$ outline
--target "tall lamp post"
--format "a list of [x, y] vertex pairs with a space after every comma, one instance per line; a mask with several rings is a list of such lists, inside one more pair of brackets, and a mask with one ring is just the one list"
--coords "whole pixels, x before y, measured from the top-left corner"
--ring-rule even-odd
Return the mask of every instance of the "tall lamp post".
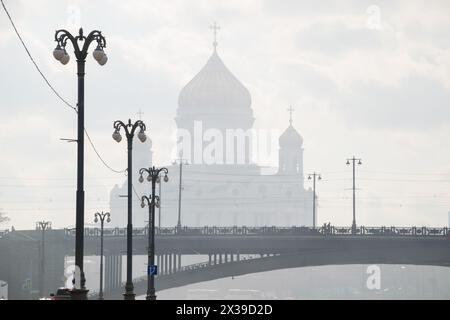
[[105, 217], [108, 224], [111, 221], [109, 212], [104, 212], [102, 211], [101, 213], [97, 212], [95, 214], [95, 218], [94, 222], [97, 223], [100, 219], [101, 227], [101, 235], [100, 240], [101, 238], [100, 253], [100, 286], [98, 300], [104, 300], [103, 293], [103, 245], [104, 227]]
[[147, 180], [152, 183], [152, 192], [150, 197], [142, 196], [141, 201], [141, 207], [144, 208], [146, 204], [149, 208], [148, 249], [148, 263], [147, 282], [148, 286], [147, 291], [146, 300], [156, 300], [154, 279], [154, 275], [158, 272], [154, 265], [155, 247], [155, 206], [159, 208], [160, 206], [160, 196], [155, 196], [155, 189], [156, 183], [161, 184], [160, 173], [164, 171], [164, 181], [168, 182], [168, 168], [155, 168], [154, 166], [150, 168], [141, 168], [139, 172], [140, 173], [139, 182], [141, 183], [144, 181], [143, 174], [147, 172]]
[[317, 227], [316, 226], [316, 177], [318, 180], [322, 180], [321, 175], [315, 172], [313, 173], [308, 175], [308, 180], [313, 180], [313, 228]]
[[137, 120], [133, 125], [130, 118], [127, 123], [120, 121], [115, 121], [113, 125], [114, 129], [112, 136], [115, 141], [119, 143], [122, 139], [120, 132], [121, 128], [123, 128], [125, 132], [127, 140], [128, 168], [127, 167], [128, 181], [128, 192], [127, 196], [128, 200], [127, 234], [127, 279], [125, 287], [124, 300], [135, 300], [134, 288], [132, 280], [132, 230], [133, 232], [132, 223], [132, 177], [133, 173], [132, 166], [132, 151], [133, 139], [136, 129], [141, 128], [137, 136], [141, 142], [146, 142], [146, 135], [145, 133], [146, 127], [143, 121]]
[[[179, 161], [179, 185], [178, 204], [178, 212], [177, 231], [180, 232], [181, 230], [181, 205], [182, 187], [182, 170], [183, 164], [187, 165], [187, 160], [183, 159], [182, 157], [183, 153], [181, 151], [177, 160]], [[176, 160], [173, 164], [175, 165], [177, 162]]]
[[36, 222], [36, 230], [40, 230], [42, 231], [41, 244], [40, 267], [40, 277], [39, 288], [39, 292], [40, 298], [44, 296], [45, 274], [45, 234], [47, 230], [51, 229], [51, 222], [47, 221], [38, 221], [40, 222]]
[[[84, 127], [84, 87], [85, 65], [88, 49], [91, 43], [97, 41], [97, 46], [93, 53], [93, 57], [100, 65], [104, 65], [108, 59], [103, 50], [106, 46], [106, 40], [99, 30], [95, 30], [84, 36], [82, 27], [80, 28], [78, 36], [74, 36], [64, 29], [57, 30], [55, 34], [55, 39], [57, 45], [53, 52], [53, 56], [64, 65], [68, 63], [70, 58], [66, 51], [66, 47], [68, 40], [72, 43], [77, 61], [78, 91], [77, 112], [78, 116], [77, 135], [77, 180], [76, 203], [76, 221], [75, 256], [75, 265], [80, 270], [79, 289], [75, 285], [71, 292], [72, 299], [79, 300], [87, 300], [87, 291], [85, 285], [85, 277], [83, 269], [84, 225]], [[80, 44], [84, 42], [83, 46], [80, 48]]]
[[352, 230], [352, 234], [356, 234], [356, 217], [355, 198], [356, 193], [355, 178], [355, 168], [356, 164], [360, 165], [362, 164], [361, 159], [356, 158], [353, 156], [352, 158], [348, 159], [347, 160], [346, 164], [349, 165], [352, 163], [353, 171], [353, 188], [352, 186], [353, 194], [353, 213]]

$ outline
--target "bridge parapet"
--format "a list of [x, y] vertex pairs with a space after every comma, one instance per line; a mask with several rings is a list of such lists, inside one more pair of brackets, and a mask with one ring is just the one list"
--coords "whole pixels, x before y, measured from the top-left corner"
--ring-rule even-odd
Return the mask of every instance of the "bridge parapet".
[[[446, 237], [450, 236], [450, 229], [446, 227], [397, 227], [393, 226], [389, 227], [369, 227], [361, 226], [356, 228], [356, 234], [352, 233], [352, 227], [324, 226], [315, 228], [302, 226], [284, 227], [267, 226], [261, 227], [234, 226], [230, 227], [218, 227], [214, 226], [196, 227], [191, 227], [155, 228], [156, 235], [161, 236], [177, 236], [181, 235], [186, 236], [211, 236], [215, 235], [220, 236], [230, 236], [234, 235], [245, 236], [266, 235], [264, 236], [277, 235], [320, 236], [395, 236]], [[104, 237], [126, 237], [126, 228], [104, 228]], [[100, 237], [100, 228], [85, 228], [85, 237]], [[148, 236], [148, 227], [133, 228], [133, 236]], [[65, 229], [66, 236], [75, 237], [75, 229]]]

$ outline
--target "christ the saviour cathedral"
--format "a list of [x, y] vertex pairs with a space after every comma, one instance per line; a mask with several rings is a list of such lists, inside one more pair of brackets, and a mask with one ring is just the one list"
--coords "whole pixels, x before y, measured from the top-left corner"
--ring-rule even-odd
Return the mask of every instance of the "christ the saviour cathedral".
[[[274, 174], [262, 174], [263, 168], [252, 162], [251, 138], [243, 133], [251, 131], [255, 120], [251, 106], [251, 97], [247, 88], [230, 72], [221, 59], [217, 51], [217, 43], [215, 40], [213, 53], [198, 74], [184, 86], [179, 95], [178, 106], [175, 118], [178, 134], [179, 161], [168, 166], [170, 182], [157, 184], [157, 193], [161, 193], [161, 206], [155, 211], [156, 226], [173, 227], [180, 221], [182, 226], [309, 226], [313, 225], [312, 206], [313, 190], [304, 188], [303, 155], [303, 138], [292, 125], [292, 116], [287, 127], [278, 140], [278, 171]], [[144, 226], [148, 220], [148, 207], [140, 208], [140, 197], [151, 193], [151, 182], [138, 183], [138, 168], [163, 165], [152, 163], [152, 142], [148, 138], [145, 143], [134, 142], [133, 157], [133, 183], [134, 187], [133, 202], [133, 225]], [[124, 197], [127, 193], [127, 181], [121, 186], [115, 185], [110, 194], [110, 211], [116, 226], [126, 225], [127, 203]], [[219, 137], [227, 140], [218, 143]], [[180, 168], [182, 172], [180, 193]]]

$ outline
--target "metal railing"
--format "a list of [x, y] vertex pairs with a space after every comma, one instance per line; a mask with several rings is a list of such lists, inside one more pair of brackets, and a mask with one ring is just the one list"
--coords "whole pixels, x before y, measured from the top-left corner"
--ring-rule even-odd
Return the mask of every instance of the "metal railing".
[[[204, 226], [206, 227], [187, 227], [155, 228], [156, 236], [210, 236], [214, 235], [219, 236], [256, 236], [287, 235], [310, 236], [407, 236], [445, 237], [450, 236], [450, 229], [446, 227], [383, 227], [357, 227], [353, 235], [351, 227], [324, 226], [315, 228], [309, 227], [277, 227], [273, 226], [255, 227], [238, 226], [226, 227]], [[126, 237], [126, 228], [104, 228], [104, 237]], [[100, 237], [100, 228], [85, 228], [85, 237]], [[133, 228], [133, 236], [148, 236], [148, 227]], [[75, 236], [75, 229], [65, 229], [66, 236]]]

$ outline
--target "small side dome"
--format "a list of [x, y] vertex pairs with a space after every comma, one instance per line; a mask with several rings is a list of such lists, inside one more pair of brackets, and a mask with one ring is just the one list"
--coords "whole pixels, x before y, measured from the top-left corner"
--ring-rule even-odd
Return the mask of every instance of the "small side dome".
[[292, 125], [291, 123], [289, 126], [280, 137], [279, 139], [279, 143], [280, 147], [301, 147], [303, 144], [303, 139], [302, 137]]

